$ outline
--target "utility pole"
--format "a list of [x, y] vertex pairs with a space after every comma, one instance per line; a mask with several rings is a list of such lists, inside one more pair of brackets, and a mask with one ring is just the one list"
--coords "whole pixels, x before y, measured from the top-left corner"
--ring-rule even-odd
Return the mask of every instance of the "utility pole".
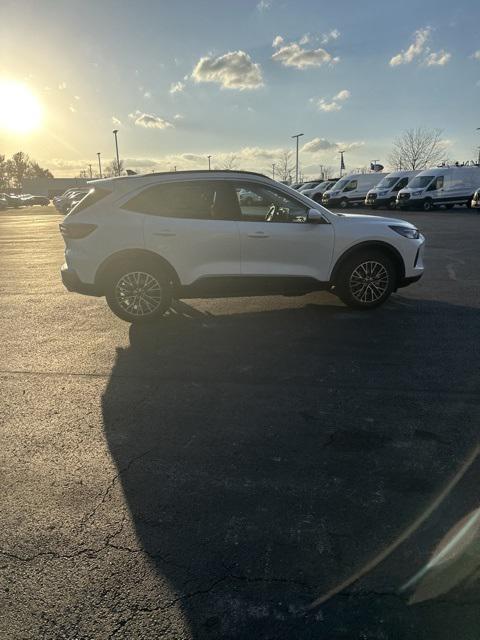
[[275, 177], [275, 163], [273, 163], [272, 166], [272, 178], [274, 181]]
[[295, 182], [298, 182], [299, 159], [299, 137], [303, 136], [304, 134], [303, 133], [299, 133], [299, 134], [294, 135], [291, 137], [296, 139], [296, 165], [295, 178]]
[[117, 128], [116, 130], [113, 130], [113, 132], [115, 139], [116, 152], [117, 166], [117, 174], [119, 177], [120, 173], [120, 163], [119, 159], [118, 142], [117, 136], [118, 132]]
[[90, 162], [88, 166], [89, 166], [90, 179], [94, 178], [93, 177], [92, 170], [92, 165]]
[[101, 157], [100, 159], [101, 152], [97, 152], [98, 159], [99, 171], [99, 177], [102, 178]]
[[344, 159], [344, 155], [345, 151], [343, 150], [339, 151], [339, 152], [341, 156], [340, 165], [340, 178], [341, 178], [343, 174], [343, 170], [345, 169]]
[[211, 155], [209, 155], [207, 156], [208, 160], [208, 169], [210, 172], [211, 168]]

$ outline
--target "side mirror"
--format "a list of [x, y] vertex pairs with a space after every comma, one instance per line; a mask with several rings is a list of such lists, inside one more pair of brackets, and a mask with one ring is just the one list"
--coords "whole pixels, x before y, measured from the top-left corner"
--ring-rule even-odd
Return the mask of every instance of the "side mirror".
[[325, 220], [321, 212], [316, 209], [310, 209], [308, 212], [307, 219], [308, 223], [315, 224], [324, 224]]

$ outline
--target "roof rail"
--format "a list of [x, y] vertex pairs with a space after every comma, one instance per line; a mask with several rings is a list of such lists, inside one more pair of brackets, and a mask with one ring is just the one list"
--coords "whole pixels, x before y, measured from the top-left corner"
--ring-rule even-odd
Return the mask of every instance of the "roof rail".
[[227, 169], [223, 170], [210, 169], [202, 169], [198, 170], [190, 170], [170, 171], [136, 174], [137, 175], [117, 176], [110, 179], [133, 179], [154, 176], [177, 175], [192, 174], [209, 174], [214, 173], [237, 174], [242, 174], [259, 176], [265, 178], [272, 179], [268, 176], [258, 172], [239, 170], [231, 170]]

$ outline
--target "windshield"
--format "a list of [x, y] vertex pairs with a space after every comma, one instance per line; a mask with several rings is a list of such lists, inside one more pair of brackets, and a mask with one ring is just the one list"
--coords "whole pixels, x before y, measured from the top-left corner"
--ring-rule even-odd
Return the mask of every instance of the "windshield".
[[383, 178], [380, 182], [376, 187], [378, 189], [391, 189], [400, 179], [400, 177], [390, 177], [386, 176], [388, 177]]
[[303, 185], [302, 186], [302, 190], [307, 189], [313, 188], [317, 186], [319, 184], [318, 181], [312, 181], [314, 182], [309, 182]]
[[413, 179], [408, 185], [410, 188], [414, 189], [423, 188], [427, 187], [434, 177], [434, 176], [429, 175], [431, 176], [418, 176]]
[[351, 180], [351, 178], [344, 178], [335, 183], [331, 186], [334, 186], [337, 191], [337, 189], [339, 190], [343, 189]]

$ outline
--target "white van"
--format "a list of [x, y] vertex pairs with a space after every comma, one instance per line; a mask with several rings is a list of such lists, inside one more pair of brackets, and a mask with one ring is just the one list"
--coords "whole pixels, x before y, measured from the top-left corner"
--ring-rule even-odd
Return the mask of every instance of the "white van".
[[380, 182], [387, 174], [378, 172], [373, 172], [364, 174], [351, 174], [340, 179], [334, 185], [329, 191], [325, 192], [322, 198], [322, 204], [327, 207], [337, 207], [346, 208], [351, 205], [363, 203], [368, 191]]
[[420, 171], [394, 171], [385, 176], [375, 187], [369, 190], [365, 199], [365, 205], [375, 209], [378, 207], [385, 207], [391, 209], [396, 209], [396, 198], [399, 190], [406, 187], [411, 179], [417, 175]]
[[307, 196], [321, 204], [323, 194], [333, 186], [339, 179], [328, 179], [317, 184], [315, 187], [304, 190], [302, 190], [302, 194]]
[[438, 167], [423, 171], [410, 181], [407, 187], [399, 191], [397, 197], [397, 204], [401, 209], [414, 208], [429, 211], [437, 206], [444, 205], [446, 209], [458, 204], [470, 207], [474, 192], [480, 187], [480, 166], [471, 166], [452, 166]]

